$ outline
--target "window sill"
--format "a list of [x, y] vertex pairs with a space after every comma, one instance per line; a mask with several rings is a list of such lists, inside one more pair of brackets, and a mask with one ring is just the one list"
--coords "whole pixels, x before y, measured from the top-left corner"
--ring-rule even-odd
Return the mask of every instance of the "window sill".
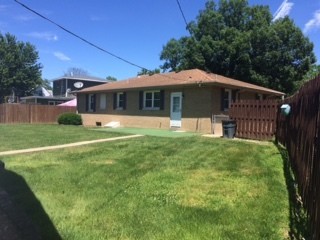
[[144, 108], [141, 110], [148, 111], [158, 111], [161, 109], [159, 108]]
[[114, 110], [120, 111], [124, 110], [123, 107], [119, 107]]

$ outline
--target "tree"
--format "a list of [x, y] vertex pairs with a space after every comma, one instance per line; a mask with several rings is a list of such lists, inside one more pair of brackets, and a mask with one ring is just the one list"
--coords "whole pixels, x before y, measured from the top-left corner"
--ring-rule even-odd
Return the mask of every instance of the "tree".
[[212, 0], [207, 2], [204, 10], [200, 11], [195, 21], [189, 23], [188, 28], [191, 33], [191, 37], [183, 37], [177, 40], [172, 39], [164, 46], [160, 56], [164, 63], [161, 67], [164, 71], [177, 71], [187, 69], [196, 68], [230, 77], [251, 83], [271, 88], [288, 93], [292, 93], [295, 89], [296, 84], [301, 81], [310, 68], [317, 61], [313, 52], [313, 44], [303, 34], [290, 18], [286, 17], [272, 22], [272, 16], [268, 6], [249, 6], [248, 0], [221, 0], [218, 5]]
[[150, 70], [146, 69], [143, 68], [140, 72], [137, 73], [137, 76], [146, 75], [153, 75], [159, 73], [160, 73], [160, 69], [156, 68], [154, 70]]
[[313, 64], [315, 65], [312, 65], [310, 69], [304, 76], [302, 80], [302, 81], [296, 83], [296, 85], [295, 89], [298, 90], [301, 86], [302, 88], [302, 85], [309, 81], [314, 79], [315, 78], [320, 75], [320, 65]]
[[311, 69], [306, 73], [303, 79], [303, 81], [308, 81], [313, 79], [319, 75], [320, 75], [320, 65], [319, 65], [313, 64], [315, 65], [312, 65]]
[[20, 97], [26, 96], [32, 92], [32, 90], [42, 82], [41, 77], [41, 73], [42, 65], [36, 62], [39, 60], [38, 53], [33, 45], [19, 41], [17, 41], [16, 37], [8, 33], [4, 35], [0, 34], [0, 103], [4, 102], [6, 96], [14, 94]]
[[42, 81], [41, 86], [48, 90], [53, 90], [52, 83], [52, 82], [47, 79], [42, 79]]
[[[162, 67], [161, 65], [162, 70], [163, 69], [166, 70], [170, 69], [171, 71], [175, 71], [179, 69], [180, 68], [179, 64], [180, 65], [183, 58], [183, 52], [182, 42], [181, 40], [171, 39], [163, 49], [160, 58], [162, 60], [166, 60]], [[138, 74], [139, 75], [140, 71]]]
[[88, 76], [88, 71], [85, 70], [81, 68], [73, 67], [71, 68], [69, 68], [64, 74], [65, 77], [82, 76]]
[[111, 81], [117, 81], [117, 78], [111, 76], [107, 76], [106, 79], [106, 80]]

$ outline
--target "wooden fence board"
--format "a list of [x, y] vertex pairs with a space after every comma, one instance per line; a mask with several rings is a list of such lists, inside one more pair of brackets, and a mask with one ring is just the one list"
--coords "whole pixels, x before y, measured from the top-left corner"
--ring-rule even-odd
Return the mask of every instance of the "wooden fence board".
[[20, 104], [0, 104], [0, 123], [10, 124], [21, 123], [57, 123], [57, 119], [60, 114], [67, 112], [76, 112], [76, 107], [56, 106], [42, 105]]
[[277, 114], [278, 104], [278, 100], [241, 100], [231, 104], [230, 113], [230, 118], [236, 121], [237, 125], [236, 132], [236, 136], [240, 138], [245, 138], [261, 140], [267, 140], [272, 139], [275, 133], [275, 126]]
[[290, 161], [298, 186], [300, 194], [308, 215], [310, 221], [311, 239], [320, 239], [320, 167], [320, 74], [318, 77], [308, 82], [293, 96], [291, 98], [285, 99], [284, 103], [291, 105], [291, 111], [289, 115], [285, 116], [278, 114], [277, 125], [277, 132], [276, 134], [277, 140], [287, 148]]

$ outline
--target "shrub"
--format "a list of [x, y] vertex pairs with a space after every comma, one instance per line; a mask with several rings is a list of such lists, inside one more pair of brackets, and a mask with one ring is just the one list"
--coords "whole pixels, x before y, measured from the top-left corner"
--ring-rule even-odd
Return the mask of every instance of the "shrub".
[[58, 119], [58, 123], [60, 124], [69, 125], [82, 125], [82, 120], [80, 115], [75, 113], [64, 113], [60, 115], [59, 115]]

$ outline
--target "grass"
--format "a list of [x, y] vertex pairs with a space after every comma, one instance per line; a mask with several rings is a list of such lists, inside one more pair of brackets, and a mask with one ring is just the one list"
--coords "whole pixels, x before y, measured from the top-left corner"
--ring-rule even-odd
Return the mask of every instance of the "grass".
[[146, 136], [142, 138], [103, 143], [54, 151], [17, 156], [3, 157], [7, 171], [0, 175], [0, 185], [10, 193], [16, 203], [30, 214], [34, 221], [40, 225], [43, 239], [128, 239], [287, 239], [289, 229], [289, 205], [281, 155], [276, 147], [271, 144], [265, 145], [221, 139], [208, 139], [199, 137], [175, 138], [162, 138]]
[[287, 187], [289, 195], [290, 230], [289, 235], [291, 239], [311, 239], [312, 237], [310, 226], [311, 226], [306, 210], [303, 206], [299, 192], [298, 186], [296, 182], [294, 174], [290, 165], [290, 161], [288, 155], [288, 153], [284, 147], [279, 145], [278, 149], [282, 156], [283, 161], [283, 165], [286, 182]]
[[121, 128], [96, 128], [92, 130], [107, 132], [112, 132], [126, 134], [138, 134], [150, 136], [163, 137], [169, 137], [173, 138], [186, 137], [199, 135], [200, 134], [189, 132], [184, 132], [174, 131], [162, 129], [158, 129], [140, 128], [123, 128], [119, 127]]
[[0, 151], [5, 151], [37, 147], [65, 144], [80, 141], [90, 140], [97, 139], [113, 137], [119, 136], [124, 134], [113, 132], [104, 132], [90, 131], [90, 129], [79, 126], [53, 125], [34, 125], [28, 124], [10, 125], [0, 124]]

